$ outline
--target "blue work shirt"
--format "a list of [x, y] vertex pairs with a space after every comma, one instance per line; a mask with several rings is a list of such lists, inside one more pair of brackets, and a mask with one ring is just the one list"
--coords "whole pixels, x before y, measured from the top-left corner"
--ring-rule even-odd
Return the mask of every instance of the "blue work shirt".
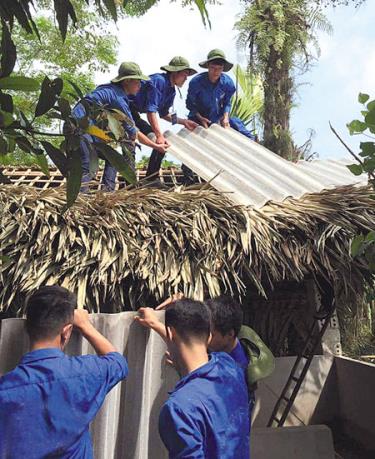
[[[85, 96], [84, 99], [99, 105], [103, 108], [116, 109], [120, 111], [128, 117], [131, 122], [122, 121], [122, 124], [126, 133], [128, 134], [129, 138], [134, 139], [137, 132], [129, 107], [129, 98], [125, 92], [119, 84], [110, 83], [108, 84], [104, 84], [99, 86], [90, 93]], [[84, 107], [80, 102], [72, 109], [72, 115], [78, 119], [87, 115]]]
[[195, 119], [197, 113], [208, 119], [213, 123], [218, 123], [225, 113], [229, 113], [231, 108], [231, 99], [236, 90], [233, 80], [226, 74], [222, 73], [219, 80], [215, 83], [210, 82], [208, 78], [208, 72], [203, 72], [193, 77], [189, 84], [188, 93], [186, 101], [186, 105], [189, 110], [189, 119]]
[[160, 117], [165, 117], [169, 112], [170, 107], [172, 107], [176, 93], [175, 87], [171, 85], [170, 76], [166, 73], [158, 73], [150, 75], [150, 80], [146, 81], [141, 81], [141, 88], [138, 93], [130, 98], [139, 113], [158, 112]]
[[89, 425], [99, 410], [108, 392], [121, 380], [127, 376], [128, 370], [126, 359], [116, 351], [102, 356], [88, 355], [70, 358], [57, 348], [35, 350], [25, 354], [20, 363], [15, 369], [0, 378], [0, 458], [15, 459], [39, 459], [47, 457], [57, 457], [61, 459], [91, 459], [93, 455], [89, 429]]
[[243, 372], [227, 353], [211, 353], [209, 362], [182, 378], [171, 393], [169, 398], [163, 406], [159, 418], [159, 432], [162, 440], [169, 452], [169, 459], [249, 459], [249, 432], [248, 399], [247, 390]]
[[229, 354], [240, 367], [245, 371], [246, 371], [248, 366], [250, 362], [249, 358], [246, 353], [241, 344], [239, 340], [237, 340], [237, 343], [235, 347]]

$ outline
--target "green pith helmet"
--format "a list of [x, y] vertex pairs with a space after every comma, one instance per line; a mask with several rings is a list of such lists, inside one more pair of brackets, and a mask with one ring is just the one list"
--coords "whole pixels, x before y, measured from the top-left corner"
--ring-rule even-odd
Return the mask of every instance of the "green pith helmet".
[[149, 77], [143, 74], [138, 64], [137, 64], [133, 62], [122, 62], [119, 68], [118, 75], [117, 77], [111, 80], [111, 83], [118, 83], [124, 80], [128, 79], [149, 80]]
[[171, 59], [171, 60], [168, 65], [167, 65], [160, 67], [162, 71], [163, 70], [169, 72], [177, 72], [185, 70], [189, 71], [189, 76], [193, 75], [194, 74], [198, 72], [195, 69], [191, 68], [189, 63], [188, 60], [181, 56], [176, 56]]
[[208, 68], [208, 64], [212, 61], [218, 59], [224, 61], [224, 72], [226, 72], [230, 70], [233, 66], [233, 64], [226, 60], [225, 54], [222, 50], [218, 49], [214, 49], [209, 52], [207, 56], [207, 60], [200, 63], [199, 64], [200, 67], [204, 68]]
[[251, 385], [268, 376], [275, 370], [275, 358], [270, 350], [261, 339], [254, 330], [247, 326], [242, 326], [238, 335], [238, 338], [246, 353], [250, 360], [250, 364], [247, 369], [246, 376], [248, 384]]

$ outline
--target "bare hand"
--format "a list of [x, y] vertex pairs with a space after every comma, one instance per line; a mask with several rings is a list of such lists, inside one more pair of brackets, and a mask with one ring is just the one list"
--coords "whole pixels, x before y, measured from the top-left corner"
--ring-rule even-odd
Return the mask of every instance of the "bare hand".
[[221, 126], [225, 128], [229, 128], [230, 126], [228, 115], [227, 117], [225, 114], [221, 120]]
[[179, 293], [174, 294], [162, 303], [155, 308], [155, 310], [164, 310], [166, 309], [177, 301], [183, 299], [184, 297], [184, 295], [183, 294], [178, 292]]
[[196, 122], [188, 119], [184, 119], [186, 120], [183, 120], [183, 126], [190, 131], [192, 131], [199, 125]]
[[156, 137], [156, 143], [159, 144], [170, 146], [170, 143], [165, 138], [163, 134], [160, 134], [160, 135]]
[[160, 153], [160, 154], [165, 155], [166, 152], [170, 145], [166, 143], [164, 144], [155, 144], [153, 148], [154, 149]]
[[81, 309], [76, 309], [75, 308], [74, 313], [73, 325], [80, 330], [84, 330], [87, 326], [91, 326], [91, 323], [89, 319], [89, 315], [87, 310]]
[[201, 116], [199, 120], [201, 123], [203, 127], [207, 129], [210, 125], [211, 124], [210, 120], [202, 116]]
[[147, 328], [153, 328], [157, 325], [161, 323], [158, 318], [153, 309], [148, 307], [138, 309], [138, 314], [140, 314], [133, 319], [137, 321], [138, 322], [143, 326]]

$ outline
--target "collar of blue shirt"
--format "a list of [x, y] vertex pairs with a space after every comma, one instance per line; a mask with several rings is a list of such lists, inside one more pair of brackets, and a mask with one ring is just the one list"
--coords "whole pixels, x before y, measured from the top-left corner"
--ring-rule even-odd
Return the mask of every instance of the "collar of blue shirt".
[[43, 349], [40, 349], [32, 351], [26, 354], [22, 357], [21, 362], [22, 364], [29, 363], [36, 361], [41, 360], [52, 358], [56, 358], [65, 356], [65, 355], [60, 349], [54, 348], [47, 348]]
[[175, 387], [169, 394], [171, 394], [175, 392], [192, 380], [196, 378], [205, 377], [212, 371], [215, 366], [217, 362], [217, 358], [214, 352], [213, 354], [209, 354], [209, 361], [205, 364], [188, 374], [179, 380]]

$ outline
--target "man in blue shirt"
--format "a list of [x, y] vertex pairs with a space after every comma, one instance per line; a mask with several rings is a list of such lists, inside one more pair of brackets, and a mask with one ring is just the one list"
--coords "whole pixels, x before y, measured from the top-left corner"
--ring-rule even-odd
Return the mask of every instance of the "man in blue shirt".
[[[131, 109], [136, 126], [146, 135], [154, 133], [156, 137], [156, 144], [169, 145], [161, 130], [159, 122], [159, 117], [164, 119], [174, 124], [180, 124], [191, 131], [198, 125], [195, 121], [178, 117], [173, 105], [176, 93], [176, 88], [182, 87], [188, 77], [196, 73], [194, 69], [190, 67], [188, 60], [181, 56], [176, 56], [166, 65], [160, 68], [167, 73], [157, 73], [150, 75], [149, 81], [142, 81], [140, 91], [132, 98]], [[157, 149], [154, 149], [150, 158], [146, 176], [154, 176], [159, 171], [164, 154]], [[147, 113], [147, 121], [143, 120], [140, 116], [140, 113]]]
[[[236, 91], [235, 85], [230, 76], [226, 74], [234, 65], [226, 60], [224, 52], [219, 49], [213, 49], [208, 53], [207, 60], [199, 64], [201, 68], [205, 68], [209, 71], [196, 75], [189, 83], [188, 93], [186, 101], [186, 105], [190, 112], [188, 118], [207, 128], [213, 123], [217, 123], [226, 128], [231, 127], [250, 138], [254, 141], [255, 138], [245, 126], [243, 122], [238, 118], [230, 118], [231, 104], [232, 97]], [[182, 168], [185, 177], [184, 181], [186, 185], [194, 183], [193, 173], [187, 166], [183, 165]]]
[[231, 297], [223, 295], [206, 301], [205, 302], [211, 312], [213, 328], [212, 329], [212, 339], [209, 345], [210, 350], [216, 352], [227, 352], [244, 372], [248, 386], [249, 398], [249, 411], [250, 419], [255, 400], [255, 391], [257, 388], [257, 382], [272, 373], [274, 369], [274, 358], [271, 352], [256, 333], [256, 332], [249, 327], [243, 325], [243, 312], [241, 306]]
[[[78, 103], [72, 111], [72, 115], [78, 120], [88, 115], [85, 104], [94, 104], [103, 109], [115, 109], [122, 113], [122, 125], [125, 135], [124, 141], [133, 157], [135, 156], [135, 142], [137, 139], [143, 144], [153, 148], [161, 154], [165, 153], [167, 146], [166, 142], [154, 142], [136, 128], [129, 106], [129, 96], [134, 96], [139, 91], [141, 82], [150, 79], [140, 71], [141, 70], [137, 64], [132, 62], [123, 62], [119, 68], [118, 76], [112, 80], [109, 84], [100, 85], [93, 91], [85, 96], [82, 102]], [[95, 147], [96, 142], [103, 142], [100, 138], [94, 137], [93, 135], [85, 134], [80, 144], [83, 171], [82, 182], [86, 183], [90, 181], [94, 178], [90, 170], [90, 158], [92, 161], [92, 156], [102, 157]], [[115, 187], [115, 181], [117, 173], [116, 169], [111, 165], [109, 161], [105, 160], [105, 167], [102, 180], [102, 188], [106, 191], [113, 191]], [[87, 186], [83, 186], [81, 191], [87, 191]], [[93, 124], [92, 119], [89, 123]]]
[[[19, 365], [13, 370], [0, 378], [0, 457], [10, 459], [38, 459], [48, 457], [89, 459], [93, 458], [92, 446], [89, 431], [89, 425], [99, 410], [107, 394], [116, 384], [127, 376], [128, 370], [126, 359], [118, 353], [111, 343], [95, 329], [89, 320], [87, 311], [75, 309], [77, 305], [75, 296], [64, 288], [56, 286], [42, 287], [32, 295], [28, 303], [26, 314], [26, 329], [30, 339], [31, 351], [24, 355]], [[99, 356], [89, 355], [68, 358], [63, 352], [71, 335], [73, 326], [80, 331], [93, 347]]]
[[[159, 434], [168, 451], [170, 459], [194, 459], [249, 459], [249, 432], [248, 399], [244, 375], [232, 358], [225, 353], [207, 353], [207, 346], [210, 338], [211, 320], [209, 309], [201, 302], [184, 299], [175, 302], [169, 306], [165, 313], [165, 338], [171, 359], [181, 378], [161, 409], [159, 420]], [[138, 320], [143, 326], [149, 326], [143, 321], [144, 313], [150, 311], [145, 307]]]

